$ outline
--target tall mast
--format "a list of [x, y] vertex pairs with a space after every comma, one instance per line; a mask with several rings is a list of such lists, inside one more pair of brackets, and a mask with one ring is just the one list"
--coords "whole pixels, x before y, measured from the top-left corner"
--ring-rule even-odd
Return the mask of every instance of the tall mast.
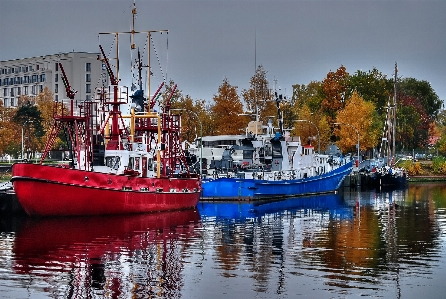
[[395, 149], [396, 129], [396, 114], [397, 94], [397, 75], [398, 71], [397, 66], [397, 62], [395, 62], [394, 79], [394, 95], [392, 109], [393, 110], [392, 117], [393, 115], [392, 122], [392, 157], [395, 158]]

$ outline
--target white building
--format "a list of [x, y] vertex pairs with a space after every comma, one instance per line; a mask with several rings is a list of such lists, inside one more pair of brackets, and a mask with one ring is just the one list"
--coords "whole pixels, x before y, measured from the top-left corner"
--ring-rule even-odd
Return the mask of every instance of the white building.
[[69, 53], [62, 53], [51, 55], [5, 61], [0, 61], [0, 99], [3, 103], [5, 107], [16, 107], [18, 104], [18, 98], [22, 95], [33, 97], [37, 96], [46, 86], [54, 93], [54, 100], [59, 101], [67, 98], [64, 84], [62, 78], [62, 71], [58, 64], [62, 63], [67, 78], [71, 88], [77, 92], [75, 96], [75, 101], [93, 100], [95, 96], [95, 89], [103, 86], [107, 86], [108, 79], [103, 72], [102, 62], [98, 59], [99, 53], [73, 52]]

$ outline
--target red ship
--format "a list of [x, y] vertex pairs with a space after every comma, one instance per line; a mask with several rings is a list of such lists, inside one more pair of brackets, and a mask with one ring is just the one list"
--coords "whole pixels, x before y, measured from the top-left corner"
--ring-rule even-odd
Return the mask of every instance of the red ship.
[[[39, 164], [17, 163], [13, 165], [11, 180], [17, 197], [27, 214], [34, 216], [57, 216], [117, 214], [153, 212], [193, 208], [198, 202], [201, 191], [201, 180], [197, 174], [191, 173], [181, 146], [180, 133], [180, 115], [170, 113], [170, 101], [177, 86], [174, 86], [170, 94], [159, 107], [159, 112], [155, 112], [154, 107], [163, 84], [158, 89], [151, 99], [145, 99], [142, 87], [140, 58], [138, 59], [139, 69], [139, 90], [132, 95], [133, 104], [130, 115], [122, 115], [120, 106], [129, 103], [128, 88], [117, 85], [120, 80], [116, 77], [102, 46], [100, 46], [104, 66], [109, 77], [109, 86], [100, 88], [97, 99], [93, 101], [85, 101], [78, 105], [74, 103], [75, 91], [71, 88], [61, 64], [62, 77], [71, 106], [67, 107], [60, 102], [55, 102], [54, 111], [54, 123]], [[69, 164], [49, 165], [43, 163], [61, 132], [66, 134], [70, 154]], [[102, 143], [104, 147], [103, 154], [98, 154], [98, 147]], [[125, 123], [124, 119], [129, 119], [129, 126]], [[148, 36], [155, 31], [147, 31]], [[119, 74], [116, 66], [115, 72]], [[77, 112], [73, 113], [76, 106]]]

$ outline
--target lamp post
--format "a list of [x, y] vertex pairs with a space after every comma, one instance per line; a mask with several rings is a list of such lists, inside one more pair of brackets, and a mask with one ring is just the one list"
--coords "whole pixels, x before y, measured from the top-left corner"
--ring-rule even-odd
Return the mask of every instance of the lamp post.
[[[202, 176], [202, 154], [203, 150], [202, 137], [202, 123], [196, 112], [189, 110], [188, 109], [187, 113], [190, 113], [194, 115], [197, 119], [200, 125], [200, 161], [199, 165], [200, 169], [200, 179]], [[186, 109], [184, 109], [170, 109], [170, 111], [182, 111]]]
[[298, 119], [300, 120], [294, 120], [297, 122], [307, 122], [311, 124], [316, 128], [318, 136], [318, 152], [320, 155], [320, 133], [316, 125], [312, 122], [308, 120], [302, 119], [303, 120]]
[[352, 125], [347, 123], [336, 122], [333, 124], [338, 125], [346, 125], [351, 127], [356, 131], [358, 139], [357, 150], [358, 167], [359, 169], [359, 164], [360, 160], [359, 162], [360, 146], [360, 137], [359, 132], [356, 127]]

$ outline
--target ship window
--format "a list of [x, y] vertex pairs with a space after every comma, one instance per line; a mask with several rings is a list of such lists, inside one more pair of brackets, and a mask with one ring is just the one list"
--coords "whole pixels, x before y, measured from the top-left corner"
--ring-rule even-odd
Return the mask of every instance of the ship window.
[[272, 145], [272, 154], [273, 158], [280, 158], [282, 157], [282, 153], [281, 149], [282, 151], [281, 144], [279, 143], [275, 143], [273, 144]]
[[148, 165], [148, 170], [153, 171], [154, 169], [154, 167], [153, 158], [148, 158], [148, 163], [147, 161]]
[[117, 170], [119, 168], [120, 164], [120, 158], [119, 156], [115, 156], [113, 157], [106, 157], [106, 164], [109, 168]]
[[251, 150], [243, 150], [243, 159], [253, 159], [253, 151]]
[[265, 145], [264, 150], [265, 148], [265, 156], [271, 156], [272, 154], [272, 150], [271, 145]]
[[128, 169], [134, 169], [134, 158], [132, 157], [129, 158]]
[[135, 170], [139, 170], [140, 168], [140, 157], [136, 157], [135, 159], [135, 163], [134, 168]]

